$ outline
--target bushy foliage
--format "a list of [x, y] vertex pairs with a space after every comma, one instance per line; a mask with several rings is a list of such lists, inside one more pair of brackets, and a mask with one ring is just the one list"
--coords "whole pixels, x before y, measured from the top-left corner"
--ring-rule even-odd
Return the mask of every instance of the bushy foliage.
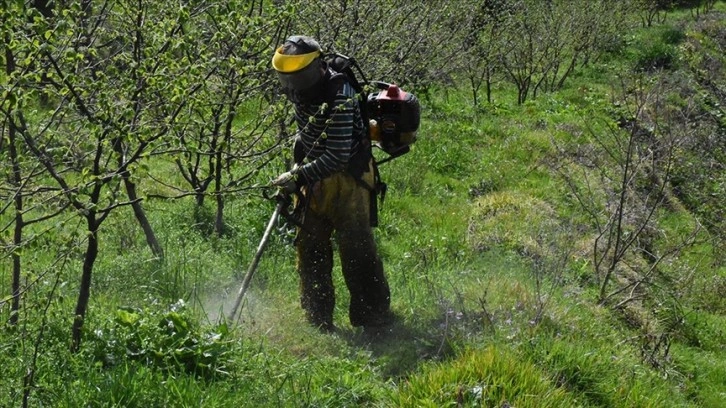
[[634, 68], [638, 70], [652, 72], [664, 69], [672, 69], [677, 62], [678, 56], [678, 45], [685, 37], [683, 30], [670, 26], [666, 26], [662, 28], [653, 28], [644, 33], [635, 43], [635, 64]]
[[167, 310], [128, 308], [120, 308], [116, 311], [112, 320], [95, 328], [88, 341], [95, 359], [105, 367], [111, 367], [131, 360], [166, 372], [180, 370], [200, 377], [209, 379], [227, 374], [231, 364], [229, 332], [226, 323], [220, 323], [215, 327], [202, 329], [197, 319], [187, 313], [184, 301], [179, 301]]

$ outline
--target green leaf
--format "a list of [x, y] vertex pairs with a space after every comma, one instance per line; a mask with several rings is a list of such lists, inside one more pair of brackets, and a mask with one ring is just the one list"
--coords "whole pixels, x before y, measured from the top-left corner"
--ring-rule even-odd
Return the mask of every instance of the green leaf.
[[175, 312], [169, 312], [161, 322], [162, 327], [166, 327], [173, 326], [175, 332], [180, 333], [186, 333], [189, 329], [188, 324], [181, 315]]
[[138, 313], [128, 310], [120, 309], [116, 311], [116, 321], [120, 324], [127, 326], [133, 326], [140, 319], [140, 315]]

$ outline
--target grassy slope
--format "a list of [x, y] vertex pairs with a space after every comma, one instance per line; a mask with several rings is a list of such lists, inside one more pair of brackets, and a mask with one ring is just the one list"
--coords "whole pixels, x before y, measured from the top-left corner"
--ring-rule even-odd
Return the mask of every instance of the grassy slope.
[[[495, 106], [471, 108], [466, 90], [438, 92], [427, 102], [419, 141], [411, 153], [384, 165], [381, 170], [389, 189], [377, 234], [393, 293], [393, 306], [400, 319], [388, 336], [372, 341], [348, 325], [345, 310], [348, 298], [337, 270], [338, 302], [335, 319], [340, 331], [334, 335], [320, 334], [305, 325], [298, 304], [290, 236], [276, 233], [255, 277], [241, 320], [229, 333], [223, 349], [226, 374], [207, 381], [172, 369], [170, 373], [129, 360], [104, 369], [87, 369], [88, 354], [68, 358], [63, 343], [47, 346], [40, 361], [37, 399], [56, 406], [78, 406], [88, 402], [95, 406], [481, 406], [552, 407], [575, 406], [610, 407], [718, 406], [726, 397], [726, 358], [724, 354], [724, 309], [698, 310], [697, 296], [686, 297], [685, 319], [660, 367], [655, 367], [642, 357], [650, 350], [642, 328], [596, 304], [587, 234], [574, 234], [571, 228], [587, 222], [561, 181], [544, 164], [554, 154], [551, 139], [569, 143], [592, 115], [606, 104], [609, 87], [608, 71], [581, 71], [560, 94], [542, 96], [520, 108], [511, 103], [503, 89]], [[202, 238], [183, 204], [149, 203], [149, 209], [167, 252], [167, 262], [150, 261], [141, 234], [121, 217], [110, 220], [114, 232], [104, 239], [105, 256], [99, 260], [88, 327], [107, 329], [116, 304], [160, 310], [184, 297], [213, 329], [220, 311], [227, 310], [272, 209], [270, 204], [252, 196], [227, 205], [229, 234], [222, 238]], [[701, 266], [695, 283], [706, 286], [712, 276], [724, 279], [725, 270]], [[67, 321], [54, 326], [59, 337], [66, 336]], [[675, 217], [663, 217], [677, 229], [686, 222]]]
[[[404, 387], [400, 401], [410, 406], [452, 404], [457, 398], [496, 407], [506, 399], [515, 406], [720, 406], [726, 398], [726, 387], [723, 356], [725, 321], [722, 307], [711, 313], [685, 301], [672, 307], [685, 309], [682, 327], [675, 332], [672, 348], [664, 357], [667, 363], [655, 368], [640, 358], [652, 351], [652, 345], [644, 344], [642, 328], [626, 324], [631, 322], [595, 305], [588, 286], [577, 281], [589, 272], [581, 239], [588, 237], [570, 235], [562, 225], [582, 222], [565, 187], [541, 164], [553, 153], [549, 138], [570, 144], [579, 130], [594, 123], [592, 118], [603, 114], [610, 72], [581, 72], [562, 93], [544, 97], [521, 108], [485, 112], [484, 116], [471, 114], [470, 119], [435, 125], [443, 129], [454, 127], [453, 150], [462, 142], [464, 158], [479, 157], [473, 166], [460, 172], [467, 177], [462, 181], [485, 192], [476, 202], [469, 231], [477, 246], [489, 252], [504, 248], [517, 254], [524, 267], [512, 269], [494, 266], [478, 272], [487, 283], [478, 292], [486, 294], [489, 314], [494, 317], [494, 334], [481, 338], [467, 347], [484, 350], [460, 356], [453, 362], [426, 369]], [[665, 213], [659, 222], [665, 236], [687, 231], [688, 218]], [[534, 279], [539, 273], [548, 277], [543, 289], [548, 292], [542, 320], [535, 325], [533, 317], [538, 309]], [[697, 267], [696, 287], [724, 275], [724, 267]], [[476, 297], [477, 287], [462, 279], [460, 292]], [[542, 378], [549, 382], [549, 393], [539, 390], [536, 381]], [[570, 262], [564, 271], [558, 268], [559, 258], [569, 256]], [[524, 379], [518, 376], [530, 370], [529, 363], [540, 370]], [[510, 372], [504, 372], [497, 358], [505, 360]], [[456, 117], [457, 112], [447, 112], [438, 119]], [[680, 219], [678, 228], [673, 228], [671, 217]], [[697, 256], [703, 250], [696, 246], [691, 253]], [[651, 322], [660, 323], [667, 318], [656, 317]], [[455, 102], [448, 107], [465, 106]]]

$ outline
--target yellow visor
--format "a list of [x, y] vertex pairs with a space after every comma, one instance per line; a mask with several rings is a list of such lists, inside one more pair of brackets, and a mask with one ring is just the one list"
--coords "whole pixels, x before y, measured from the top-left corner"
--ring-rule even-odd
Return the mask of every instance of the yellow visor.
[[300, 70], [306, 67], [314, 60], [321, 55], [321, 51], [315, 51], [310, 53], [297, 55], [287, 55], [281, 53], [283, 47], [279, 47], [276, 51], [272, 59], [272, 65], [275, 70], [282, 73], [292, 73]]

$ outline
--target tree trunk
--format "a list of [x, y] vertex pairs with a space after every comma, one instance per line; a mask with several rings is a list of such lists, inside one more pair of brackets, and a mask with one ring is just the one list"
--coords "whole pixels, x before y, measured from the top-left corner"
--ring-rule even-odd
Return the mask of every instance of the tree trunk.
[[215, 194], [216, 206], [215, 229], [216, 234], [221, 236], [224, 231], [224, 221], [223, 217], [224, 201], [221, 193], [222, 187], [222, 172], [223, 168], [222, 161], [222, 156], [221, 152], [217, 152], [216, 156], [215, 171]]
[[491, 69], [488, 64], [486, 70], [486, 91], [487, 103], [490, 104], [492, 103], [492, 78]]
[[22, 243], [22, 234], [25, 223], [23, 217], [23, 197], [20, 190], [22, 183], [20, 168], [18, 161], [18, 155], [15, 143], [16, 132], [12, 121], [9, 121], [9, 138], [8, 143], [9, 151], [12, 163], [13, 181], [14, 186], [19, 189], [15, 193], [14, 204], [15, 214], [13, 243], [14, 249], [11, 256], [13, 265], [12, 278], [12, 302], [9, 322], [12, 326], [17, 324], [20, 305], [21, 258], [18, 250]]
[[123, 178], [126, 191], [129, 199], [132, 203], [132, 207], [134, 214], [142, 229], [145, 235], [147, 243], [155, 256], [161, 259], [164, 257], [164, 252], [156, 237], [152, 227], [145, 214], [145, 212], [138, 197], [135, 184], [129, 178], [127, 173]]
[[478, 89], [476, 85], [476, 79], [474, 75], [471, 75], [469, 78], [473, 99], [473, 104], [475, 107], [478, 106]]
[[195, 200], [195, 204], [197, 208], [202, 208], [204, 204], [205, 196], [204, 192], [202, 188], [195, 188], [195, 195], [194, 193]]
[[[163, 249], [156, 238], [154, 232], [142, 206], [136, 190], [136, 185], [130, 178], [130, 171], [124, 170], [121, 175], [127, 195], [130, 201], [135, 216], [145, 235], [146, 241], [152, 252], [156, 257], [160, 258], [164, 257]], [[124, 168], [125, 162], [125, 157], [123, 144], [121, 138], [115, 138], [112, 144], [114, 150], [118, 156], [118, 162], [119, 168]]]
[[83, 264], [81, 282], [75, 312], [74, 321], [72, 327], [72, 337], [71, 352], [78, 352], [82, 338], [82, 331], [90, 296], [90, 289], [93, 269], [98, 253], [98, 228], [95, 212], [91, 211], [87, 216], [88, 234], [88, 241]]
[[[12, 276], [12, 302], [9, 323], [15, 326], [18, 322], [18, 318], [20, 299], [21, 259], [18, 252], [15, 249], [12, 254], [12, 261], [13, 265]], [[17, 148], [16, 147], [16, 129], [14, 123], [10, 118], [5, 118], [8, 125], [8, 149], [12, 163], [13, 183], [19, 189], [22, 184]], [[16, 249], [22, 242], [22, 232], [24, 225], [23, 214], [22, 216], [23, 204], [22, 196], [18, 190], [15, 196], [14, 202], [15, 210], [15, 223], [13, 243]], [[15, 61], [14, 56], [9, 46], [10, 41], [7, 35], [3, 37], [4, 43], [6, 66], [5, 72], [9, 77], [15, 70]], [[2, 141], [0, 141], [0, 147], [2, 147]]]

